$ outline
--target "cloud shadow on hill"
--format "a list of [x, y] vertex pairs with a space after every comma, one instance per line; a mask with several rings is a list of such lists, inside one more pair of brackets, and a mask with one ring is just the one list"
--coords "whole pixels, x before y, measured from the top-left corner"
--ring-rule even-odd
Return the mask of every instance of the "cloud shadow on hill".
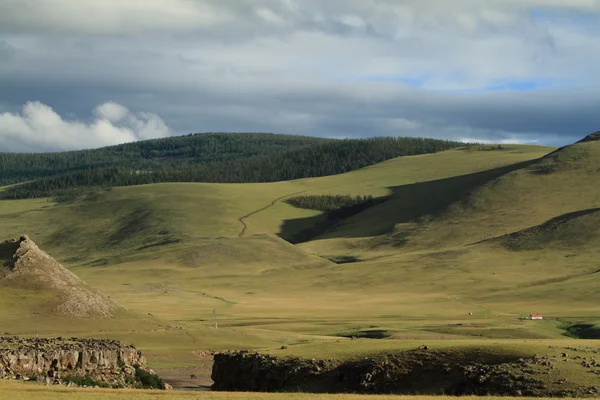
[[[473, 191], [498, 178], [516, 170], [528, 167], [540, 160], [530, 160], [523, 162], [475, 173], [448, 178], [393, 187], [389, 187], [391, 194], [387, 196], [378, 198], [373, 207], [367, 209], [357, 214], [341, 220], [330, 216], [326, 213], [311, 217], [285, 220], [282, 225], [278, 236], [294, 244], [303, 243], [324, 235], [328, 238], [353, 238], [377, 236], [393, 232], [395, 224], [418, 221], [422, 218], [428, 216], [435, 218], [442, 214], [451, 205], [455, 203], [468, 200]], [[357, 223], [358, 219], [370, 221], [368, 224], [362, 223], [359, 229], [353, 229], [352, 224]]]

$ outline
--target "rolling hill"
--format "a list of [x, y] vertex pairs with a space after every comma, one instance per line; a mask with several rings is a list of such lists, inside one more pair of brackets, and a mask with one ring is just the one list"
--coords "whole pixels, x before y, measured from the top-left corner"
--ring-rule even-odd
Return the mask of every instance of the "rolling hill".
[[[480, 174], [543, 156], [552, 149], [521, 146], [513, 146], [501, 151], [455, 150], [429, 155], [396, 158], [374, 166], [341, 175], [264, 184], [159, 184], [103, 190], [69, 202], [39, 208], [40, 203], [29, 199], [32, 209], [0, 216], [5, 233], [24, 229], [86, 280], [124, 304], [142, 304], [140, 311], [151, 310], [157, 316], [175, 318], [172, 312], [166, 312], [165, 305], [179, 303], [187, 290], [199, 291], [227, 300], [222, 311], [229, 317], [254, 318], [259, 316], [296, 317], [310, 315], [319, 308], [319, 318], [334, 315], [341, 320], [377, 307], [390, 313], [397, 312], [399, 298], [394, 289], [382, 289], [399, 284], [393, 270], [379, 269], [378, 275], [370, 273], [373, 267], [359, 263], [339, 265], [328, 260], [329, 253], [315, 255], [263, 234], [284, 236], [294, 231], [306, 229], [324, 216], [321, 212], [296, 208], [285, 202], [286, 198], [302, 193], [311, 195], [330, 194], [372, 195], [377, 198], [389, 198], [384, 203], [352, 218], [389, 206], [393, 200], [394, 186], [413, 186], [416, 180], [426, 182]], [[209, 318], [215, 300], [204, 296], [195, 300], [188, 298], [185, 303], [202, 318]], [[188, 254], [199, 254], [204, 261], [195, 269], [187, 264]], [[112, 282], [143, 282], [142, 288], [116, 287]], [[171, 288], [158, 297], [154, 287], [165, 284]], [[305, 296], [318, 288], [320, 295], [308, 301]], [[370, 303], [362, 296], [377, 288], [378, 296], [369, 295]], [[447, 295], [440, 294], [432, 297], [433, 304]], [[304, 246], [319, 245], [319, 240], [307, 242]], [[274, 251], [273, 243], [277, 243], [280, 250]], [[166, 316], [155, 310], [165, 310]]]
[[331, 259], [352, 259], [363, 261], [359, 265], [377, 269], [379, 276], [385, 271], [401, 270], [406, 274], [401, 285], [404, 289], [430, 287], [430, 292], [451, 293], [455, 302], [482, 304], [494, 309], [524, 314], [533, 309], [567, 317], [573, 309], [579, 310], [577, 315], [597, 318], [595, 304], [599, 298], [592, 288], [598, 283], [597, 264], [599, 237], [596, 227], [597, 210], [600, 199], [597, 189], [600, 178], [599, 166], [600, 143], [592, 140], [583, 141], [555, 151], [540, 159], [474, 175], [396, 188], [388, 201], [351, 218], [312, 241], [301, 245], [305, 249]]
[[[274, 182], [250, 183], [159, 183], [101, 189], [58, 204], [47, 199], [0, 200], [0, 237], [11, 237], [26, 232], [79, 277], [139, 315], [151, 314], [155, 323], [180, 327], [174, 351], [164, 331], [152, 329], [105, 332], [101, 335], [135, 341], [154, 358], [158, 368], [190, 366], [199, 359], [191, 353], [199, 349], [261, 348], [274, 353], [285, 343], [292, 354], [326, 357], [351, 345], [343, 339], [356, 333], [403, 340], [402, 347], [425, 341], [436, 346], [447, 345], [448, 338], [465, 345], [484, 338], [505, 341], [501, 346], [512, 346], [514, 340], [563, 342], [565, 334], [581, 332], [593, 336], [600, 317], [597, 313], [599, 237], [598, 232], [600, 142], [591, 137], [561, 149], [519, 145], [463, 147], [435, 153], [398, 157], [340, 174]], [[366, 209], [338, 218], [319, 210], [294, 207], [290, 199], [301, 196], [304, 200], [324, 196], [371, 196], [375, 201]], [[398, 342], [382, 339], [361, 345], [360, 354], [396, 346]], [[539, 323], [518, 319], [535, 311], [548, 317]], [[210, 328], [216, 314], [219, 331]]]
[[0, 192], [0, 198], [11, 199], [39, 198], [52, 196], [62, 200], [72, 198], [107, 187], [140, 185], [163, 182], [219, 182], [224, 183], [271, 182], [344, 173], [399, 156], [425, 154], [465, 146], [461, 143], [433, 139], [413, 138], [379, 138], [348, 140], [328, 140], [267, 134], [198, 134], [189, 136], [145, 141], [93, 150], [62, 153], [38, 154], [0, 154], [0, 175], [4, 183], [31, 181], [11, 186]]

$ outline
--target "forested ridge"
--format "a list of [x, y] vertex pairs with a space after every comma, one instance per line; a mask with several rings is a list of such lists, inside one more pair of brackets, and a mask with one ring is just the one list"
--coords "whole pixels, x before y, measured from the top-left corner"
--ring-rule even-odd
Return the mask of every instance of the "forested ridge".
[[0, 186], [26, 181], [38, 178], [85, 170], [112, 167], [140, 170], [149, 170], [165, 168], [173, 168], [184, 165], [226, 161], [260, 155], [265, 155], [308, 146], [326, 143], [332, 140], [302, 136], [281, 135], [265, 133], [206, 133], [141, 141], [89, 150], [49, 153], [0, 153]]
[[441, 140], [417, 138], [379, 138], [334, 140], [305, 137], [264, 134], [203, 134], [189, 136], [139, 142], [87, 151], [46, 154], [1, 154], [0, 169], [5, 184], [33, 179], [32, 181], [9, 187], [0, 193], [0, 198], [13, 199], [48, 197], [69, 198], [102, 188], [165, 182], [201, 182], [244, 183], [269, 182], [337, 174], [347, 172], [400, 156], [432, 153], [462, 146], [462, 143]]

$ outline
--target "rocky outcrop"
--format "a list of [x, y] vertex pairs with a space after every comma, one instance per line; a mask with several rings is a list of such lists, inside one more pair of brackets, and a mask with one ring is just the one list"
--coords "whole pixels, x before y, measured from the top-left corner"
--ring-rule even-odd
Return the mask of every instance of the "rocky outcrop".
[[0, 243], [0, 261], [5, 260], [0, 265], [0, 287], [5, 286], [33, 290], [44, 290], [55, 293], [56, 303], [53, 312], [66, 316], [75, 318], [94, 317], [109, 317], [113, 316], [119, 305], [108, 297], [90, 288], [86, 283], [39, 248], [27, 235], [23, 235], [18, 241], [13, 240]]
[[411, 393], [434, 394], [440, 389], [430, 382], [443, 375], [445, 382], [448, 378], [457, 379], [461, 373], [457, 363], [440, 362], [443, 357], [438, 353], [423, 351], [416, 351], [395, 355], [351, 361], [302, 359], [297, 357], [280, 359], [274, 356], [241, 351], [215, 354], [212, 377], [214, 383], [211, 389], [227, 391], [254, 391], [285, 392], [290, 391], [356, 393]]
[[333, 360], [322, 361], [297, 358], [279, 358], [258, 353], [240, 352], [219, 353], [215, 355], [212, 376], [214, 383], [212, 390], [225, 391], [299, 392], [332, 393], [450, 395], [530, 396], [535, 397], [594, 397], [600, 393], [598, 386], [586, 387], [564, 385], [564, 381], [548, 379], [554, 368], [553, 361], [548, 357], [517, 358], [513, 356], [486, 354], [482, 352], [455, 352], [433, 351], [423, 348], [372, 358], [344, 362]]
[[307, 387], [317, 381], [325, 373], [339, 366], [340, 362], [333, 360], [324, 361], [320, 360], [308, 360], [300, 358], [293, 358], [281, 360], [273, 356], [244, 351], [220, 353], [214, 354], [214, 363], [211, 377], [214, 383], [211, 390], [222, 391], [274, 392], [294, 390]]
[[139, 387], [146, 386], [143, 378], [155, 376], [153, 372], [146, 367], [146, 360], [140, 351], [134, 347], [123, 345], [119, 341], [107, 340], [81, 339], [74, 338], [68, 339], [23, 338], [19, 337], [0, 337], [0, 378], [9, 379], [18, 379], [42, 381], [47, 383], [86, 382], [90, 384], [114, 387]]

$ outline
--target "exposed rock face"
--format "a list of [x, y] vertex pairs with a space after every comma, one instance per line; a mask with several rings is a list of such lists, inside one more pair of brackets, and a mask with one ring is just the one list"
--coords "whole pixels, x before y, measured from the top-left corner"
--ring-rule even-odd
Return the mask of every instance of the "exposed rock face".
[[301, 387], [305, 389], [307, 385], [319, 380], [319, 376], [341, 364], [339, 361], [325, 361], [307, 360], [299, 358], [280, 360], [273, 356], [241, 351], [235, 352], [219, 353], [215, 354], [213, 368], [211, 377], [214, 382], [211, 390], [224, 391], [246, 391], [269, 392], [296, 390]]
[[92, 289], [82, 280], [72, 273], [43, 251], [25, 234], [17, 241], [7, 241], [0, 244], [0, 255], [4, 255], [3, 259], [7, 259], [12, 252], [12, 260], [5, 261], [0, 267], [1, 271], [0, 278], [0, 286], [8, 286], [29, 289], [43, 289], [55, 291], [59, 302], [54, 311], [63, 315], [76, 318], [89, 317], [111, 317], [120, 306], [111, 299]]
[[109, 340], [77, 339], [48, 339], [9, 337], [0, 337], [0, 378], [11, 379], [19, 378], [57, 383], [78, 377], [87, 377], [114, 387], [134, 387], [142, 385], [136, 375], [136, 368], [151, 373], [146, 366], [146, 361], [141, 352], [132, 346], [125, 346], [117, 341]]
[[273, 356], [246, 352], [219, 353], [215, 355], [212, 376], [214, 383], [211, 389], [221, 391], [246, 391], [285, 392], [296, 391], [320, 393], [403, 394], [438, 395], [471, 395], [557, 397], [596, 397], [600, 391], [597, 387], [554, 387], [541, 377], [548, 375], [553, 368], [550, 358], [536, 356], [526, 359], [502, 356], [495, 359], [487, 357], [486, 363], [481, 362], [482, 356], [476, 352], [466, 355], [419, 349], [373, 358], [344, 362], [333, 360], [321, 361], [296, 358], [279, 359]]

